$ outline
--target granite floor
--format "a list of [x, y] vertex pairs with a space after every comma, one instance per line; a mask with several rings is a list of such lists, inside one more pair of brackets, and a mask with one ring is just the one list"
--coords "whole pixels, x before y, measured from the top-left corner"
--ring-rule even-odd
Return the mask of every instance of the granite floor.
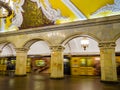
[[100, 77], [98, 76], [65, 76], [65, 78], [60, 80], [50, 79], [48, 74], [29, 74], [26, 76], [22, 77], [10, 76], [0, 75], [0, 90], [120, 90], [120, 83], [116, 84], [109, 84], [101, 83], [100, 81]]

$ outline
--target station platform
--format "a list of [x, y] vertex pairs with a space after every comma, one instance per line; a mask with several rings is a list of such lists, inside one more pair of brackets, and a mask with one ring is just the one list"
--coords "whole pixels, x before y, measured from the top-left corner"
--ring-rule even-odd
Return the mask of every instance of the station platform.
[[[0, 75], [0, 90], [120, 90], [120, 83], [116, 84], [104, 83], [100, 82], [100, 76], [73, 76], [69, 75], [64, 77], [66, 78], [58, 80], [54, 79], [50, 79], [49, 75], [47, 74], [28, 74], [28, 75], [23, 77], [9, 76]], [[119, 80], [120, 82], [120, 77]]]

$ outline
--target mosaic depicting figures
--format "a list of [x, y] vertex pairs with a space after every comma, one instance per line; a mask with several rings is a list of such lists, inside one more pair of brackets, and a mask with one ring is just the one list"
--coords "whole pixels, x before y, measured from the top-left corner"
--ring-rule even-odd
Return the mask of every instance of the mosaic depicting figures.
[[[1, 18], [0, 21], [0, 32], [12, 31], [17, 30], [28, 28], [45, 26], [47, 25], [60, 24], [65, 23], [72, 22], [76, 21], [89, 19], [102, 17], [114, 15], [120, 14], [120, 0], [102, 0], [98, 1], [94, 0], [93, 1], [92, 3], [91, 0], [0, 0], [8, 4], [12, 9], [13, 10], [12, 15], [6, 18]], [[0, 8], [0, 12], [2, 12], [5, 10], [1, 9]]]

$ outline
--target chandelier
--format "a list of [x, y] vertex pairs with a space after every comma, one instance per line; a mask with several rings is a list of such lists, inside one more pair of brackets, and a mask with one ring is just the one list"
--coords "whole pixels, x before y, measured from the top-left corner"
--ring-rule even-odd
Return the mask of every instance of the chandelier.
[[86, 49], [89, 45], [89, 41], [87, 37], [82, 37], [81, 44], [81, 48], [82, 46], [85, 51]]
[[8, 4], [2, 1], [0, 1], [0, 18], [5, 18], [11, 15], [12, 14], [12, 10]]

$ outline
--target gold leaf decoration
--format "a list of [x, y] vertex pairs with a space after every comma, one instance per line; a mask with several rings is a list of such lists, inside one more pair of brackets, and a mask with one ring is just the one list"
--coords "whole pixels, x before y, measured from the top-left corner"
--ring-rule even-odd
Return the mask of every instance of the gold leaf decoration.
[[40, 8], [38, 8], [36, 3], [29, 1], [31, 0], [26, 0], [23, 6], [24, 13], [23, 14], [23, 22], [20, 28], [21, 29], [29, 28], [38, 27], [49, 25], [53, 25], [55, 23], [51, 21], [46, 18], [46, 16], [45, 16]]

